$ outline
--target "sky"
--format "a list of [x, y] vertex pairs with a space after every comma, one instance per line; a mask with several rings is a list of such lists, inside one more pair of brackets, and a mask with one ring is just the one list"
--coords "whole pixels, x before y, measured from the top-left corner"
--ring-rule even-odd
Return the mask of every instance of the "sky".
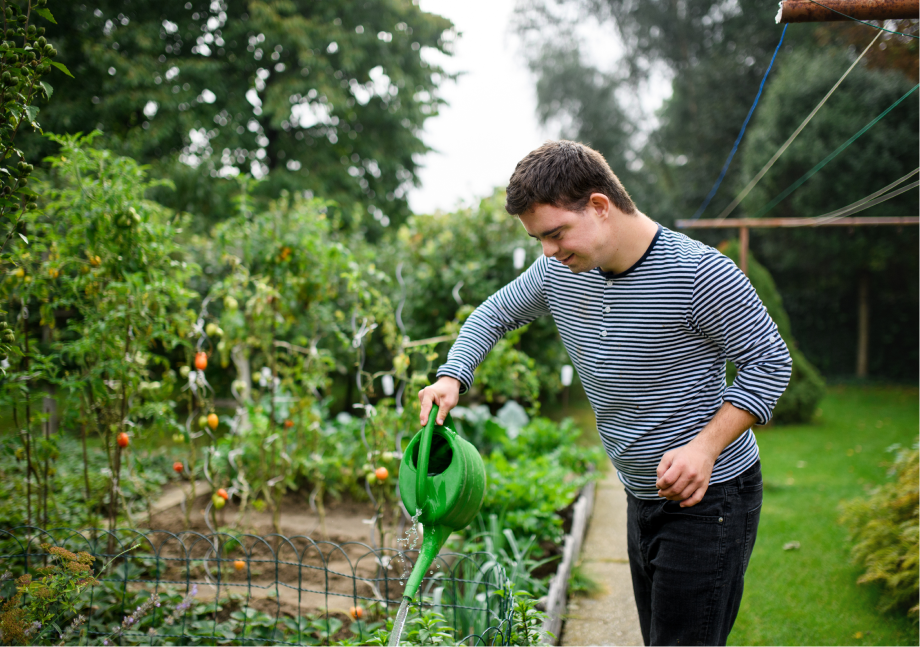
[[422, 158], [421, 186], [410, 191], [408, 199], [414, 213], [431, 213], [437, 210], [451, 211], [461, 204], [471, 204], [492, 193], [495, 187], [505, 187], [517, 161], [554, 134], [541, 128], [536, 117], [535, 81], [526, 66], [515, 35], [508, 28], [515, 0], [420, 0], [422, 10], [448, 17], [461, 34], [455, 45], [453, 57], [439, 58], [438, 62], [449, 72], [463, 72], [457, 82], [446, 82], [441, 85], [442, 96], [449, 104], [425, 124], [423, 140], [433, 151]]

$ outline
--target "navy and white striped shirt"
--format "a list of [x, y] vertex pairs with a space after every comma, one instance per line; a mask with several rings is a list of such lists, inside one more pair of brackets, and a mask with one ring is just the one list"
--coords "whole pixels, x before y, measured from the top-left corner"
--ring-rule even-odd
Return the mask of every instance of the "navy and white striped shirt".
[[[542, 256], [519, 277], [486, 300], [469, 316], [438, 375], [458, 378], [465, 393], [472, 385], [474, 371], [501, 336], [542, 316], [551, 313], [595, 413], [601, 439], [625, 487], [638, 498], [657, 499], [656, 469], [664, 452], [686, 444], [700, 432], [726, 401], [755, 415], [759, 424], [767, 423], [790, 378], [792, 362], [787, 347], [750, 282], [731, 260], [711, 247], [661, 226], [642, 259], [618, 275], [597, 269], [576, 275], [555, 259]], [[722, 451], [715, 464], [710, 483], [720, 483], [737, 476], [759, 459], [754, 433], [749, 429]], [[726, 360], [734, 362], [739, 371], [731, 387], [726, 388]]]

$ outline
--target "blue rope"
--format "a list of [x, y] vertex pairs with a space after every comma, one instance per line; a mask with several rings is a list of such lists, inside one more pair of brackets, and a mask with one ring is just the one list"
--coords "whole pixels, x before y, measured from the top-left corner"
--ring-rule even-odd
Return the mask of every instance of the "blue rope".
[[734, 143], [733, 147], [722, 169], [718, 178], [701, 205], [691, 219], [698, 219], [705, 210], [716, 193], [726, 173], [742, 139], [746, 128], [760, 99], [766, 80], [772, 68], [783, 41], [786, 29], [789, 25], [784, 25], [780, 40], [772, 57], [769, 65], [762, 80], [758, 91], [754, 101], [741, 128], [740, 132]]

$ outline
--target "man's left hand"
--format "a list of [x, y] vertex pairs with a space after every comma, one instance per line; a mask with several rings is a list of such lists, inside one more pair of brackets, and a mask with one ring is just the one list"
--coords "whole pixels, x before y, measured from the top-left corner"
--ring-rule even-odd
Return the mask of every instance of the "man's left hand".
[[658, 495], [670, 500], [679, 501], [681, 507], [691, 507], [700, 502], [708, 488], [715, 460], [709, 452], [692, 443], [669, 451], [664, 454], [657, 468], [657, 480], [656, 485], [659, 489]]

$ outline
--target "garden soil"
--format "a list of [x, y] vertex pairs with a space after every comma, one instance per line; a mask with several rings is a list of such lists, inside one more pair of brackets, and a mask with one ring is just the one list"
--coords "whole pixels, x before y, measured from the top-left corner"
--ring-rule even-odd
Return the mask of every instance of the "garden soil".
[[[185, 556], [194, 558], [190, 578], [198, 581], [213, 580], [220, 571], [221, 586], [199, 585], [199, 599], [223, 598], [229, 592], [251, 597], [253, 608], [270, 607], [292, 616], [325, 611], [338, 615], [347, 613], [357, 598], [398, 599], [403, 589], [396, 580], [409, 568], [397, 559], [378, 561], [379, 533], [370, 534], [376, 509], [371, 503], [344, 499], [327, 506], [323, 521], [302, 494], [290, 493], [283, 500], [279, 537], [272, 537], [275, 531], [270, 510], [258, 511], [251, 508], [241, 518], [236, 503], [230, 502], [217, 513], [217, 527], [222, 533], [228, 528], [238, 528], [251, 537], [242, 537], [243, 546], [232, 541], [232, 530], [224, 536], [227, 543], [220, 561], [210, 550], [211, 543], [198, 536], [211, 535], [203, 513], [210, 499], [208, 487], [201, 483], [186, 526], [183, 489], [176, 487], [166, 490], [151, 508], [149, 545], [163, 560], [161, 581], [186, 581]], [[397, 533], [405, 530], [398, 523], [398, 508], [390, 503], [383, 514], [384, 546], [396, 546]], [[382, 579], [380, 568], [387, 568], [386, 591], [359, 578]], [[243, 568], [235, 569], [237, 559]]]

